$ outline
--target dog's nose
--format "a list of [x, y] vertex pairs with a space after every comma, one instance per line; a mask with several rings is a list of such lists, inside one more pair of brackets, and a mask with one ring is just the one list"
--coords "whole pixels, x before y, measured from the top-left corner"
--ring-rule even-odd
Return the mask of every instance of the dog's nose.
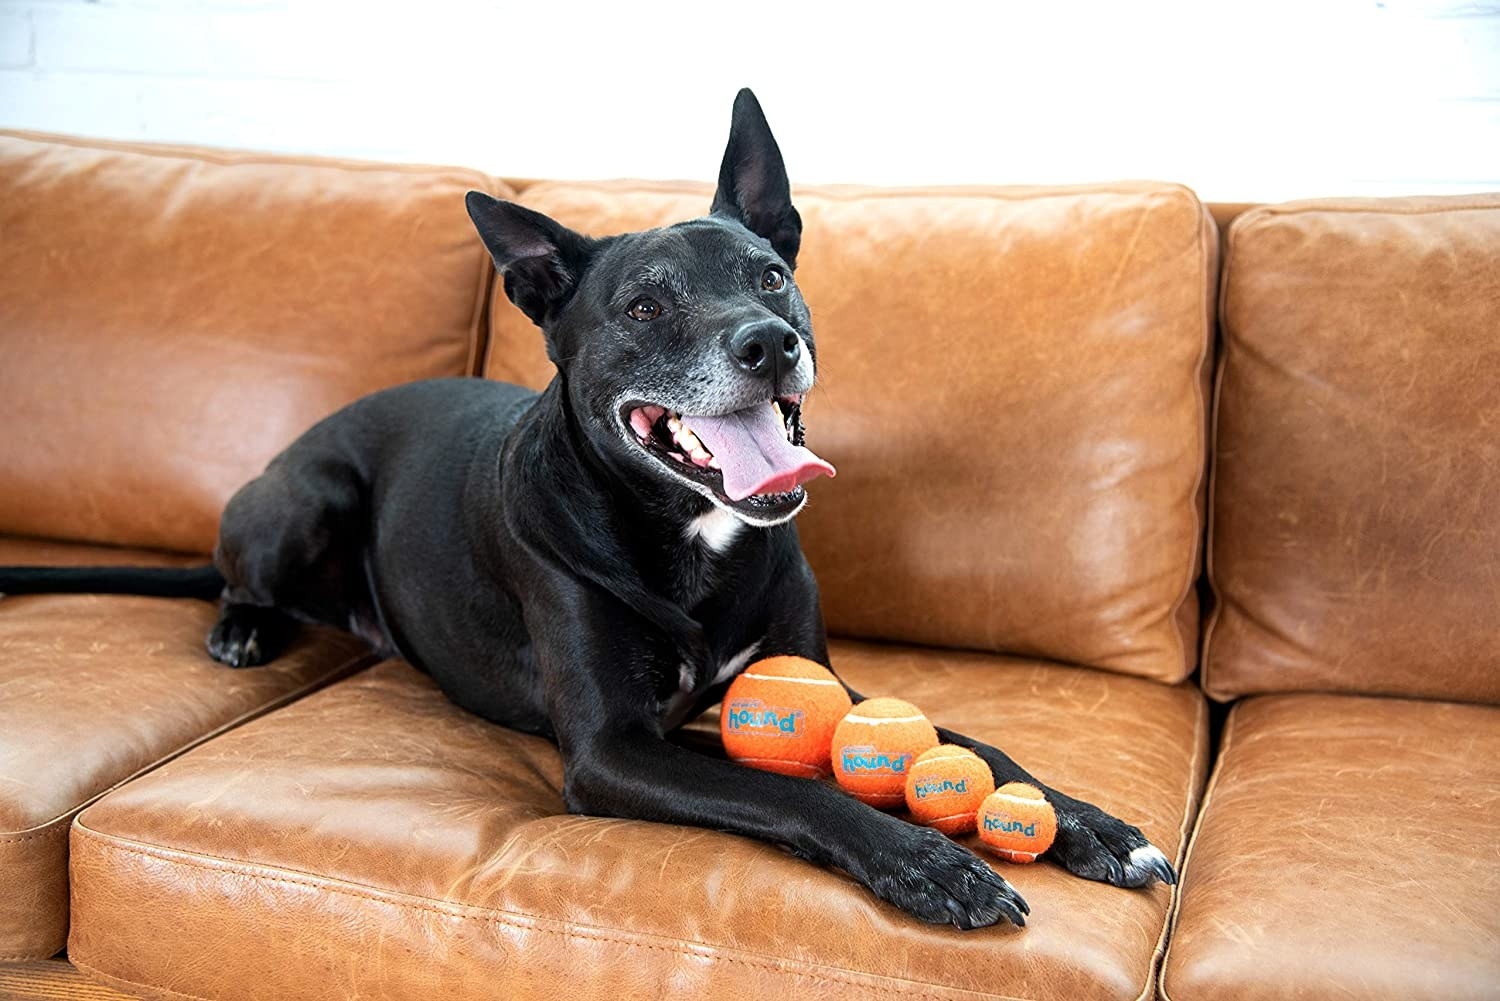
[[769, 376], [776, 381], [796, 367], [801, 354], [801, 340], [796, 332], [783, 323], [776, 321], [764, 321], [747, 324], [735, 331], [729, 339], [728, 350], [736, 365], [750, 374]]

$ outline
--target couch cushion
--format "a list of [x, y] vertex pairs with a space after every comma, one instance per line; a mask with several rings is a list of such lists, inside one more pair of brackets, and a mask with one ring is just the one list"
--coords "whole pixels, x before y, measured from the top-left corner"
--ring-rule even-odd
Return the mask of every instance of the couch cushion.
[[1234, 707], [1183, 874], [1182, 893], [1163, 979], [1163, 993], [1173, 1001], [1245, 1001], [1400, 998], [1409, 1001], [1495, 997], [1500, 978], [1500, 859], [1496, 852], [1495, 804], [1500, 801], [1500, 708], [1329, 695], [1255, 697]]
[[0, 532], [201, 552], [212, 548], [220, 509], [230, 494], [311, 423], [360, 395], [404, 380], [472, 372], [480, 344], [480, 309], [492, 267], [462, 208], [467, 188], [505, 189], [476, 172], [442, 168], [416, 168], [0, 133], [0, 428]]
[[[1083, 664], [1177, 682], [1196, 662], [1196, 594], [1206, 429], [1204, 381], [1217, 247], [1208, 214], [1188, 190], [1164, 184], [1121, 184], [1087, 188], [907, 190], [799, 189], [795, 197], [806, 226], [797, 279], [814, 313], [821, 379], [809, 403], [809, 441], [839, 468], [837, 480], [817, 482], [799, 525], [822, 591], [828, 628], [838, 634], [990, 650]], [[711, 197], [705, 186], [545, 183], [525, 188], [521, 202], [595, 235], [651, 227], [703, 214]], [[539, 334], [519, 311], [501, 300], [493, 311], [488, 376], [536, 385], [551, 375]]]
[[[449, 704], [426, 678], [392, 661], [207, 744], [108, 797], [81, 816], [74, 830], [75, 920], [69, 948], [73, 961], [117, 984], [219, 999], [354, 996], [401, 998], [709, 997], [916, 996], [935, 998], [1138, 998], [1148, 994], [1171, 894], [1165, 885], [1131, 892], [1077, 879], [1048, 863], [1004, 868], [1033, 907], [1028, 927], [965, 932], [917, 924], [839, 875], [758, 842], [714, 831], [562, 814], [559, 758], [550, 743], [482, 722]], [[984, 655], [836, 643], [834, 662], [864, 692], [902, 692], [942, 721], [998, 742], [1060, 785], [1135, 820], [1170, 857], [1181, 847], [1205, 769], [1206, 707], [1196, 689]]]
[[[210, 661], [202, 645], [215, 613], [213, 604], [201, 601], [99, 596], [0, 596], [0, 959], [52, 956], [63, 947], [68, 923], [67, 831], [74, 814], [93, 798], [206, 738], [349, 671], [364, 658], [363, 647], [349, 638], [326, 630], [308, 635], [269, 669], [233, 672]], [[180, 564], [184, 559], [156, 553], [0, 538], [0, 564]]]
[[1345, 691], [1500, 702], [1500, 301], [1500, 195], [1439, 198], [1306, 202], [1249, 210], [1228, 234], [1209, 569], [1219, 602], [1206, 636], [1204, 686], [1216, 697], [1294, 690]]

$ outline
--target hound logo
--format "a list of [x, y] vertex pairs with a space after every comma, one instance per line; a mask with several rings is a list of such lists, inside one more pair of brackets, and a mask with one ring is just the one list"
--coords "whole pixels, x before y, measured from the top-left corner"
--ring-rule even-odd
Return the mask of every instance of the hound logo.
[[841, 766], [844, 772], [851, 775], [866, 774], [904, 774], [907, 770], [913, 755], [909, 753], [892, 754], [885, 752], [877, 752], [873, 746], [850, 746], [843, 749], [841, 756]]
[[919, 780], [915, 783], [914, 790], [917, 800], [947, 796], [964, 795], [968, 793], [967, 777], [955, 781], [948, 779], [935, 779]]
[[803, 710], [797, 710], [764, 706], [760, 699], [736, 699], [726, 708], [729, 732], [771, 736], [797, 737], [803, 735], [805, 714]]
[[1036, 837], [1036, 825], [1034, 821], [1028, 824], [1018, 821], [986, 813], [983, 817], [983, 827], [984, 831], [1009, 833], [1014, 834], [1018, 833], [1027, 837]]

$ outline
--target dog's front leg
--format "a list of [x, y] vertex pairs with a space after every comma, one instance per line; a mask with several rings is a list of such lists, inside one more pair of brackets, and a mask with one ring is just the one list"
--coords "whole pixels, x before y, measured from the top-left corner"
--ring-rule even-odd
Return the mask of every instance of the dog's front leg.
[[[1087, 802], [1073, 798], [1041, 783], [1005, 753], [989, 745], [943, 727], [937, 727], [941, 741], [972, 749], [989, 765], [998, 784], [1014, 781], [1026, 782], [1042, 789], [1058, 815], [1059, 832], [1047, 855], [1077, 876], [1127, 887], [1143, 886], [1155, 879], [1174, 884], [1177, 876], [1164, 854], [1146, 839], [1139, 829], [1116, 818]], [[829, 661], [816, 583], [800, 552], [797, 563], [780, 571], [771, 620], [778, 623], [778, 649], [796, 651], [827, 665]], [[857, 704], [865, 697], [844, 683], [852, 699]]]
[[[1052, 847], [1044, 854], [1075, 875], [1124, 887], [1141, 887], [1155, 880], [1176, 884], [1176, 872], [1164, 854], [1147, 840], [1138, 828], [1111, 815], [1090, 803], [1067, 795], [1039, 781], [1002, 750], [939, 725], [936, 729], [941, 742], [971, 749], [990, 766], [997, 786], [1011, 781], [1028, 783], [1043, 791], [1058, 816], [1058, 832]], [[865, 697], [844, 683], [854, 703], [862, 702]]]
[[[1090, 803], [1067, 795], [1039, 781], [1002, 750], [939, 725], [937, 732], [941, 741], [971, 749], [989, 765], [998, 785], [1010, 782], [1025, 782], [1042, 790], [1058, 816], [1058, 832], [1052, 846], [1045, 854], [1075, 875], [1124, 887], [1141, 887], [1155, 880], [1176, 884], [1176, 872], [1164, 854], [1147, 840], [1138, 828], [1111, 815]], [[865, 698], [846, 684], [845, 688], [857, 704]]]
[[1138, 828], [1114, 817], [1090, 803], [1066, 795], [1040, 782], [1001, 750], [948, 729], [937, 727], [941, 741], [970, 748], [989, 764], [998, 784], [1015, 781], [1028, 783], [1042, 790], [1058, 815], [1058, 833], [1047, 855], [1075, 875], [1124, 887], [1141, 887], [1156, 879], [1171, 884], [1177, 883], [1175, 871], [1163, 853], [1148, 841]]
[[673, 644], [609, 594], [561, 574], [538, 572], [527, 576], [533, 594], [525, 609], [544, 700], [564, 761], [564, 801], [571, 812], [692, 825], [731, 832], [784, 845], [805, 858], [844, 870], [877, 895], [922, 920], [973, 929], [1007, 919], [1021, 925], [1028, 908], [1022, 898], [980, 858], [936, 832], [911, 825], [857, 801], [820, 782], [761, 771], [668, 743], [663, 734], [663, 684], [679, 677]]
[[624, 817], [708, 827], [782, 844], [812, 861], [842, 869], [879, 896], [924, 921], [977, 929], [1006, 919], [1020, 926], [1029, 909], [1018, 893], [972, 853], [932, 830], [911, 825], [852, 799], [821, 782], [770, 773], [702, 755], [669, 743], [643, 726], [620, 721], [585, 734], [564, 734], [565, 802], [571, 812]]

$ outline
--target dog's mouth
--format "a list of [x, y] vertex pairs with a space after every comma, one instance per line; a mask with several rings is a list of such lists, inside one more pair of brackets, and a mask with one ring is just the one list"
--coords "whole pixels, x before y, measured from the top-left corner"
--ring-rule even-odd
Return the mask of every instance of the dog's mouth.
[[805, 447], [805, 432], [801, 417], [802, 397], [798, 395], [771, 400], [724, 415], [685, 415], [661, 405], [640, 402], [627, 405], [621, 415], [637, 443], [677, 476], [708, 488], [721, 503], [760, 515], [774, 515], [798, 507], [806, 496], [801, 484], [820, 475], [835, 476], [835, 468]]

